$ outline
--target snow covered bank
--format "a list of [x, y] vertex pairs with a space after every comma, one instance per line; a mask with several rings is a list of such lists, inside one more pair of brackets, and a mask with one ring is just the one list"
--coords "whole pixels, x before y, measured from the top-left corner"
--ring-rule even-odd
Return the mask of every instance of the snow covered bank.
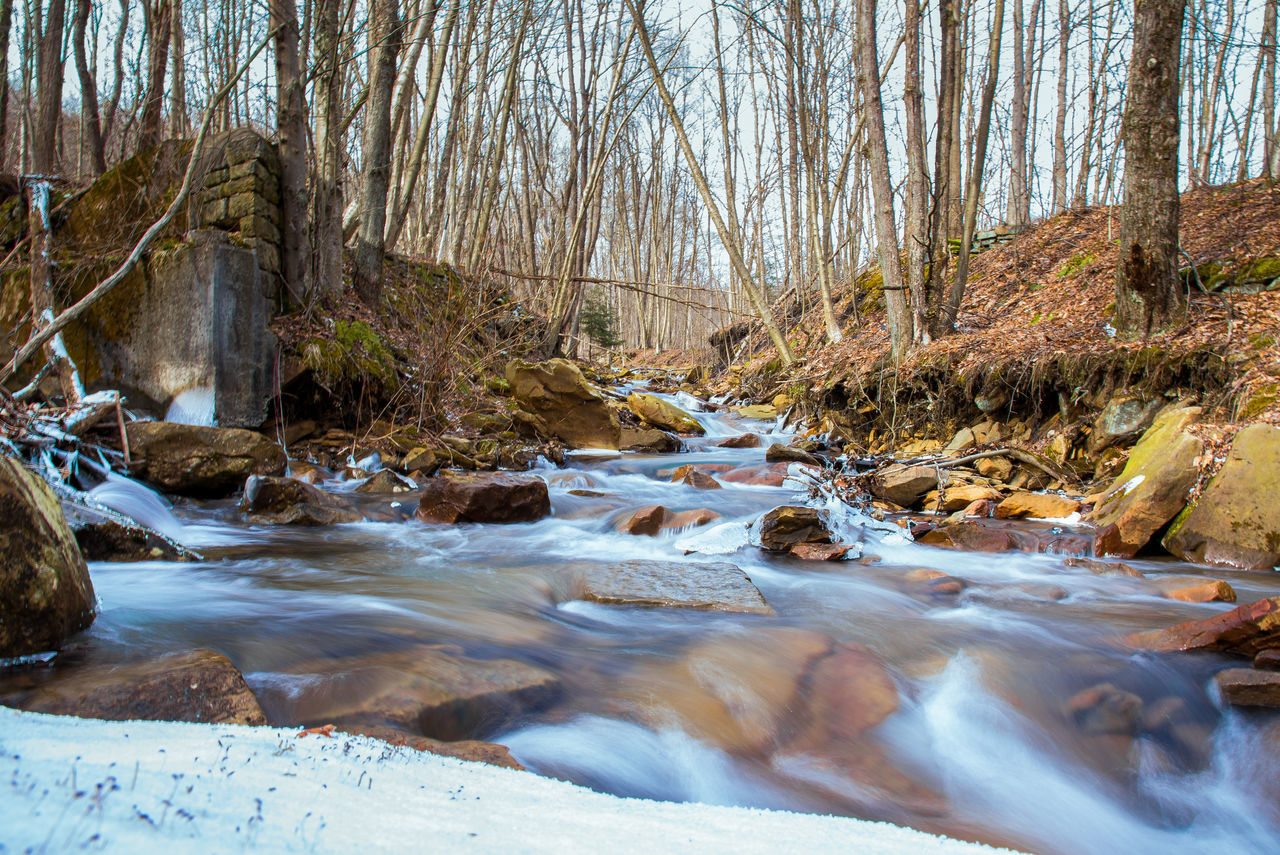
[[332, 852], [372, 851], [573, 852], [731, 851], [736, 853], [833, 852], [867, 855], [946, 855], [1008, 851], [956, 841], [882, 823], [772, 811], [621, 799], [534, 775], [425, 754], [360, 737], [298, 736], [296, 730], [156, 722], [115, 723], [0, 710], [0, 851], [67, 851], [84, 847], [107, 851], [186, 853], [234, 850]]

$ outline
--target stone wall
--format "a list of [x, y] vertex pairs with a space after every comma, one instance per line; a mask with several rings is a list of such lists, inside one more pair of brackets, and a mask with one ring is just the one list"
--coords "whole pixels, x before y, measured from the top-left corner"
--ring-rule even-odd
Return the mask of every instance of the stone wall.
[[281, 214], [280, 203], [280, 167], [276, 147], [261, 136], [239, 133], [219, 146], [204, 175], [204, 191], [197, 205], [192, 205], [196, 228], [211, 228], [228, 232], [234, 241], [256, 252], [258, 265], [264, 274], [277, 280], [280, 273]]

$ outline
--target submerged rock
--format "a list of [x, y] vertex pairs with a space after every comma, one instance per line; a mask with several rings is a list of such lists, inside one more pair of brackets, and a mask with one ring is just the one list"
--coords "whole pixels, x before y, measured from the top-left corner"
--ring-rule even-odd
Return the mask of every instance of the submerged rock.
[[270, 476], [251, 476], [246, 483], [240, 506], [250, 523], [273, 525], [304, 525], [321, 526], [362, 521], [363, 516], [340, 499], [313, 486], [293, 478]]
[[635, 414], [646, 422], [656, 427], [681, 433], [703, 435], [706, 431], [690, 414], [678, 407], [654, 395], [634, 392], [627, 397], [627, 403]]
[[1125, 643], [1139, 648], [1165, 652], [1197, 650], [1215, 650], [1250, 657], [1265, 649], [1280, 648], [1280, 597], [1272, 597], [1241, 606], [1231, 611], [1208, 618], [1187, 622], [1163, 629], [1134, 633], [1124, 637]]
[[760, 519], [759, 528], [761, 547], [767, 550], [780, 552], [787, 551], [797, 544], [804, 543], [830, 544], [833, 540], [832, 533], [818, 511], [812, 508], [801, 506], [780, 506], [769, 511]]
[[1244, 569], [1265, 570], [1280, 565], [1280, 428], [1259, 424], [1242, 430], [1236, 437], [1224, 466], [1206, 486], [1196, 503], [1176, 520], [1162, 541], [1165, 548], [1187, 562], [1225, 565]]
[[240, 671], [223, 655], [211, 650], [201, 649], [154, 659], [111, 666], [82, 666], [66, 677], [56, 677], [22, 696], [6, 699], [5, 704], [29, 711], [118, 721], [147, 720], [198, 722], [220, 724], [265, 725], [266, 717]]
[[1197, 406], [1169, 411], [1161, 415], [1133, 449], [1123, 471], [1098, 501], [1087, 519], [1096, 525], [1095, 552], [1129, 558], [1144, 547], [1153, 536], [1182, 510], [1199, 473], [1196, 461], [1204, 445], [1200, 440], [1185, 431], [1186, 427], [1197, 419], [1201, 411]]
[[262, 434], [242, 429], [197, 426], [164, 422], [133, 422], [127, 426], [127, 434], [134, 461], [134, 474], [168, 492], [197, 497], [225, 496], [235, 492], [250, 475], [279, 475], [286, 470], [285, 450]]
[[535, 521], [550, 514], [550, 502], [546, 482], [536, 476], [499, 473], [465, 473], [443, 472], [428, 480], [417, 511], [418, 518], [431, 522], [455, 523], [464, 522], [489, 523], [513, 523]]
[[1280, 707], [1280, 673], [1274, 671], [1258, 670], [1250, 668], [1235, 668], [1215, 674], [1215, 684], [1225, 700], [1233, 705], [1242, 706]]
[[1017, 543], [1009, 533], [1000, 529], [986, 526], [975, 521], [954, 523], [932, 529], [917, 539], [921, 543], [964, 551], [995, 553], [1016, 549]]
[[577, 366], [565, 359], [553, 359], [539, 363], [514, 361], [506, 367], [506, 378], [511, 387], [512, 395], [523, 409], [513, 414], [542, 435], [559, 439], [573, 448], [592, 448], [619, 449], [621, 429], [617, 415], [583, 376]]
[[741, 613], [771, 615], [775, 613], [747, 575], [735, 565], [723, 562], [693, 563], [658, 561], [630, 561], [584, 568], [580, 573], [575, 584], [575, 597], [585, 600], [612, 604], [660, 607], [675, 607]]
[[95, 594], [85, 562], [63, 514], [60, 502], [48, 485], [16, 460], [0, 454], [0, 659], [57, 649], [69, 635], [89, 627], [95, 616]]
[[759, 435], [751, 433], [745, 433], [738, 436], [728, 438], [715, 443], [715, 447], [728, 448], [758, 448], [762, 443]]

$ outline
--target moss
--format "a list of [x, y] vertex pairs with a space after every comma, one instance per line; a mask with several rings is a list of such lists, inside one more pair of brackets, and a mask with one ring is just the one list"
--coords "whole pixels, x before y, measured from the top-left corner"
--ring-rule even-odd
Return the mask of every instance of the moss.
[[314, 337], [304, 342], [300, 349], [303, 361], [325, 385], [330, 387], [355, 381], [372, 379], [386, 386], [393, 386], [397, 379], [394, 357], [371, 327], [364, 321], [336, 321], [333, 338]]
[[1255, 388], [1246, 396], [1242, 398], [1237, 411], [1237, 419], [1243, 421], [1252, 420], [1280, 402], [1280, 384], [1274, 383], [1267, 383]]
[[1095, 261], [1095, 257], [1093, 253], [1089, 251], [1082, 251], [1071, 258], [1060, 268], [1057, 274], [1059, 278], [1067, 278], [1072, 276], [1091, 264]]
[[1257, 260], [1248, 266], [1240, 278], [1245, 281], [1269, 281], [1280, 277], [1280, 257], [1265, 257]]

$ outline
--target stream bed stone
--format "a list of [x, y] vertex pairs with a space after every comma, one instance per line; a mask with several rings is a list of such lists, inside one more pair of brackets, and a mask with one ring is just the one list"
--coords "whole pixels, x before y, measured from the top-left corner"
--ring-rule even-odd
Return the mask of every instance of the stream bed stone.
[[692, 563], [636, 560], [579, 569], [575, 587], [576, 598], [602, 603], [656, 607], [674, 607], [750, 614], [773, 615], [774, 611], [747, 575], [735, 565], [727, 562], [696, 562]]

